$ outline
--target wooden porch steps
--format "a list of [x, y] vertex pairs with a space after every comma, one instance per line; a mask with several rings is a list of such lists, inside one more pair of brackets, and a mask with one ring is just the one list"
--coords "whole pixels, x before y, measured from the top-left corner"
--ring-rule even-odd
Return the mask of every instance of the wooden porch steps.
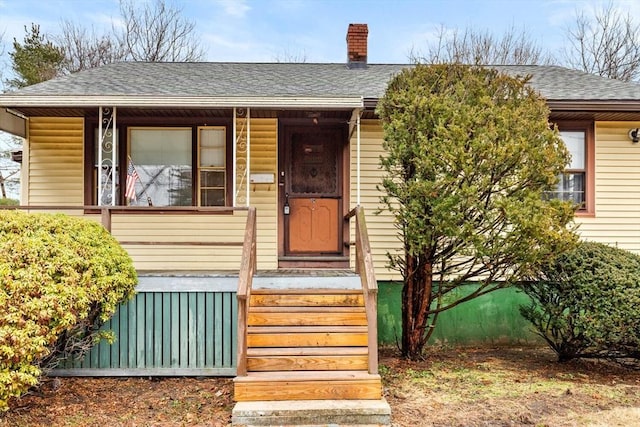
[[380, 375], [368, 373], [368, 326], [362, 291], [346, 289], [254, 289], [251, 295], [247, 320], [247, 375], [235, 378], [235, 400], [239, 402], [246, 401], [259, 401], [361, 399], [381, 400], [381, 384]]
[[244, 377], [237, 377], [235, 381], [235, 401], [295, 400], [335, 400], [339, 399], [356, 400], [370, 399], [377, 400], [381, 398], [380, 385], [380, 375], [370, 375], [365, 371], [274, 371], [270, 372], [253, 372]]
[[324, 370], [328, 371], [335, 370], [367, 370], [368, 356], [367, 351], [359, 347], [334, 347], [330, 349], [310, 347], [288, 348], [253, 348], [248, 350], [248, 369], [253, 372], [274, 371], [303, 371]]

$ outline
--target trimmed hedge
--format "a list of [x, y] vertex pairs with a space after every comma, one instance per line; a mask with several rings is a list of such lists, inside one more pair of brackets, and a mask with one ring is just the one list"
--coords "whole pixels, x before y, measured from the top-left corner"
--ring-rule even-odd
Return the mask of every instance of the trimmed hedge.
[[8, 408], [8, 399], [20, 396], [38, 383], [38, 378], [67, 357], [79, 357], [99, 340], [111, 337], [98, 329], [112, 315], [120, 304], [133, 296], [137, 278], [131, 259], [114, 238], [99, 223], [63, 215], [33, 214], [0, 210], [0, 326], [0, 412]]
[[521, 286], [525, 293], [531, 297], [532, 304], [520, 307], [522, 315], [532, 323], [538, 333], [558, 355], [560, 362], [581, 357], [593, 357], [619, 360], [627, 358], [640, 359], [640, 256], [624, 250], [595, 242], [582, 242], [573, 250], [560, 255], [546, 263], [532, 281]]

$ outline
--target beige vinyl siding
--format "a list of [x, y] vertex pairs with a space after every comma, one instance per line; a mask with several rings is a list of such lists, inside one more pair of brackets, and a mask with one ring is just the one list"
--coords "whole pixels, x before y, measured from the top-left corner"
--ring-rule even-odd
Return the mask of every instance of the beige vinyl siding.
[[[383, 139], [382, 128], [377, 120], [362, 120], [360, 136], [361, 196], [361, 206], [365, 208], [366, 218], [377, 280], [395, 280], [400, 278], [397, 272], [387, 269], [387, 252], [392, 250], [401, 248], [397, 230], [393, 224], [393, 218], [388, 212], [377, 215], [374, 213], [383, 206], [380, 201], [381, 192], [375, 188], [381, 183], [382, 172], [379, 165], [379, 157], [383, 152], [382, 143]], [[350, 200], [354, 207], [357, 201], [357, 179], [356, 172], [357, 146], [356, 131], [351, 136], [350, 143], [351, 161], [350, 185], [351, 189]], [[355, 241], [353, 225], [351, 241]]]
[[625, 249], [640, 253], [640, 145], [632, 143], [628, 136], [629, 129], [640, 127], [640, 122], [596, 122], [595, 131], [595, 217], [577, 217], [576, 222], [580, 225], [579, 232], [582, 238], [589, 240], [610, 244]]
[[274, 177], [274, 183], [268, 184], [249, 184], [250, 205], [257, 208], [257, 226], [258, 230], [257, 241], [257, 251], [258, 269], [277, 269], [277, 183], [277, 135], [278, 124], [277, 119], [251, 119], [250, 134], [251, 153], [250, 168], [251, 173], [272, 173]]
[[[171, 242], [243, 242], [247, 211], [240, 211], [233, 214], [210, 215], [206, 214], [172, 214], [166, 213], [161, 215], [139, 214], [113, 214], [112, 219], [112, 234], [121, 242], [132, 258], [137, 270], [155, 271], [206, 270], [238, 270], [240, 265], [241, 246], [193, 246], [171, 245]], [[145, 245], [126, 242], [166, 242], [166, 244]]]
[[28, 188], [25, 193], [27, 204], [48, 206], [53, 205], [66, 205], [81, 206], [84, 202], [83, 144], [84, 134], [84, 122], [82, 118], [34, 117], [29, 119], [28, 166]]

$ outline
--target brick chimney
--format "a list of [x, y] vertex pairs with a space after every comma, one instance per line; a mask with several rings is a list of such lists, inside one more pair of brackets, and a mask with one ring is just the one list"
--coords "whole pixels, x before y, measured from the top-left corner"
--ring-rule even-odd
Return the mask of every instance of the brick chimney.
[[353, 24], [349, 24], [346, 40], [347, 42], [348, 64], [349, 68], [366, 67], [367, 61], [367, 48], [368, 26], [367, 24]]

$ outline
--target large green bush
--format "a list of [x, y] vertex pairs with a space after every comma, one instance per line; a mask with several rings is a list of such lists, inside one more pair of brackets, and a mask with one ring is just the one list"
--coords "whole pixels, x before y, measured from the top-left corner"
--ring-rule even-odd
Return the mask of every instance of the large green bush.
[[6, 410], [9, 398], [21, 395], [38, 382], [38, 377], [65, 358], [80, 355], [106, 335], [97, 329], [113, 314], [120, 303], [132, 297], [137, 280], [131, 259], [114, 238], [98, 223], [62, 215], [28, 214], [15, 211], [0, 211], [0, 355], [0, 411]]
[[521, 307], [521, 312], [534, 326], [537, 332], [558, 355], [560, 362], [580, 357], [594, 357], [615, 359], [640, 358], [640, 256], [614, 247], [592, 242], [581, 242], [575, 249], [556, 257], [545, 264], [531, 282], [522, 285], [522, 289], [533, 299], [530, 305]]

